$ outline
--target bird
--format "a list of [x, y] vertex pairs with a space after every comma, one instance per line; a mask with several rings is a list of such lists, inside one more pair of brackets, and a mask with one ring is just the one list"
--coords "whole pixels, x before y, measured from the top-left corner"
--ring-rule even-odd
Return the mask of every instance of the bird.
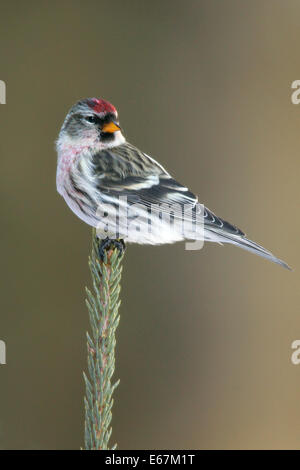
[[248, 238], [241, 229], [218, 216], [198, 201], [198, 197], [185, 186], [172, 177], [156, 160], [127, 141], [120, 125], [117, 109], [107, 100], [96, 98], [85, 98], [74, 104], [66, 115], [56, 142], [57, 158], [56, 184], [58, 193], [62, 196], [69, 207], [79, 218], [89, 225], [97, 229], [97, 236], [103, 243], [103, 249], [115, 241], [120, 249], [120, 243], [132, 243], [158, 245], [186, 240], [196, 240], [204, 242], [214, 242], [220, 244], [231, 244], [267, 259], [286, 268], [291, 269], [286, 263], [258, 244]]

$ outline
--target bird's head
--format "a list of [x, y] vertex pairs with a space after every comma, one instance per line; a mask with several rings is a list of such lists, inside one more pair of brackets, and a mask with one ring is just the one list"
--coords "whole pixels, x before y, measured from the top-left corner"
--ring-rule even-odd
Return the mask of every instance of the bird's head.
[[71, 108], [66, 117], [59, 136], [58, 145], [65, 145], [85, 147], [90, 147], [96, 150], [101, 150], [120, 145], [125, 142], [119, 123], [117, 110], [112, 104], [105, 100], [94, 98], [88, 98], [78, 102]]

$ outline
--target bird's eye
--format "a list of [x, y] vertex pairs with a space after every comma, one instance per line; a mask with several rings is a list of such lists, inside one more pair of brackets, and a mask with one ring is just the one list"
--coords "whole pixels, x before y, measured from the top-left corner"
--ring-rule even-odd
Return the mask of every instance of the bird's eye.
[[97, 117], [95, 116], [87, 116], [86, 115], [85, 120], [91, 123], [96, 123], [97, 121]]

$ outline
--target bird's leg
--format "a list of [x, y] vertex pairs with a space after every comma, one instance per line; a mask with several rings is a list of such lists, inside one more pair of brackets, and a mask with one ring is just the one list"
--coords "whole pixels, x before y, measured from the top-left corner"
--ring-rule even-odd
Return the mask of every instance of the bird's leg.
[[119, 250], [119, 255], [121, 256], [124, 252], [126, 247], [125, 243], [123, 239], [111, 239], [107, 236], [106, 238], [100, 241], [99, 244], [99, 256], [102, 261], [104, 260], [104, 256], [105, 252], [110, 250], [116, 248]]

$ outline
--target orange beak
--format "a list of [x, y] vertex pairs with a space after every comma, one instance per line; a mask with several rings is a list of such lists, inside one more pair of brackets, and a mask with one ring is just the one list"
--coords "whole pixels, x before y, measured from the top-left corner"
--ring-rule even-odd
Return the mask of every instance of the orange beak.
[[112, 121], [110, 122], [106, 124], [105, 123], [101, 130], [101, 131], [105, 133], [113, 133], [120, 130], [121, 129], [119, 125], [113, 121]]

